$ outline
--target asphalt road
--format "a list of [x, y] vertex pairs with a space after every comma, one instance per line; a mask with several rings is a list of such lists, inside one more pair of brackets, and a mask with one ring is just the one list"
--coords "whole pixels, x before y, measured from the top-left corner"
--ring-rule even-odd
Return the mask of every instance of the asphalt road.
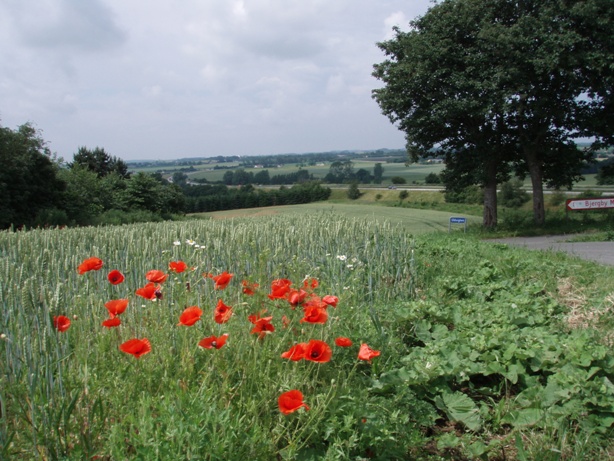
[[614, 242], [567, 242], [572, 237], [568, 235], [560, 235], [556, 236], [522, 237], [515, 238], [495, 239], [488, 241], [507, 244], [513, 246], [523, 247], [528, 249], [561, 252], [566, 252], [574, 256], [606, 265], [614, 266]]

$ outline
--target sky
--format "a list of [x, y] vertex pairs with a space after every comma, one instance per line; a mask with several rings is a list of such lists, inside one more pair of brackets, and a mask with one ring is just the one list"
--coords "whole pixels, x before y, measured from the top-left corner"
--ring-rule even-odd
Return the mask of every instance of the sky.
[[103, 147], [108, 154], [126, 160], [155, 160], [238, 155], [242, 156], [388, 148], [404, 148], [404, 136], [382, 113], [370, 92], [383, 84], [372, 76], [373, 65], [386, 59], [376, 43], [393, 37], [392, 27], [408, 30], [410, 21], [424, 14], [433, 3], [428, 0], [145, 0], [1, 0], [0, 5], [0, 126], [14, 129], [27, 122], [34, 124], [52, 151], [69, 162], [80, 147]]

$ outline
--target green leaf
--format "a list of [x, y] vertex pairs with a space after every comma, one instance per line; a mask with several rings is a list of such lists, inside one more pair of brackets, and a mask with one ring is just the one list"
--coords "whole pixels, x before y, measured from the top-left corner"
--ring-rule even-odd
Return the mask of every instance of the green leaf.
[[423, 342], [428, 342], [432, 340], [432, 336], [430, 331], [431, 323], [425, 320], [421, 320], [415, 323], [415, 334], [418, 339]]
[[543, 412], [538, 408], [524, 408], [526, 409], [516, 410], [512, 411], [506, 415], [502, 418], [502, 422], [505, 423], [510, 424], [515, 427], [532, 426], [539, 422], [542, 418]]
[[470, 397], [460, 392], [456, 392], [441, 395], [439, 402], [436, 401], [437, 406], [444, 411], [452, 421], [458, 421], [462, 423], [471, 430], [476, 431], [480, 429], [482, 424], [482, 420], [479, 413], [479, 409]]

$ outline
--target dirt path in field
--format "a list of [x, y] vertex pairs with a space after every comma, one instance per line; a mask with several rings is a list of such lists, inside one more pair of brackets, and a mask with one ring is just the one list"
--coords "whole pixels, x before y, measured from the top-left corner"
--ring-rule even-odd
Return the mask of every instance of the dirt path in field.
[[562, 252], [566, 252], [574, 256], [606, 265], [614, 266], [614, 242], [568, 242], [574, 236], [568, 235], [556, 235], [554, 236], [522, 237], [487, 240], [490, 242], [495, 242], [535, 250]]

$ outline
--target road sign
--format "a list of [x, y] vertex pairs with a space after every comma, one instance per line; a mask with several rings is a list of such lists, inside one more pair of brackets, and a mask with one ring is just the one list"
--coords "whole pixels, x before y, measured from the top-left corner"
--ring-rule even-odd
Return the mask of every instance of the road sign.
[[465, 217], [450, 217], [449, 224], [449, 232], [451, 232], [452, 228], [452, 224], [462, 224], [464, 227], [464, 232], [466, 232], [467, 226], [467, 221]]
[[566, 200], [566, 206], [567, 210], [584, 210], [599, 209], [614, 208], [614, 198], [587, 198], [585, 199], [570, 199]]

